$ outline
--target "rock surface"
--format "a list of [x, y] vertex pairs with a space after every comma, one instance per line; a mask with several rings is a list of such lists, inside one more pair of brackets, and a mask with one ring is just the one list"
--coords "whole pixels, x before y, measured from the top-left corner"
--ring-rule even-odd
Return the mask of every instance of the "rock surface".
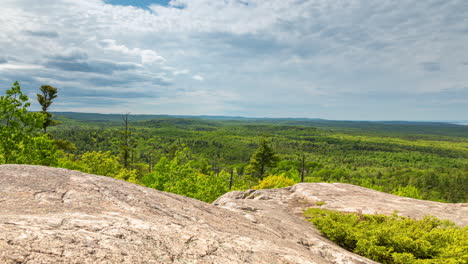
[[468, 224], [468, 203], [452, 204], [426, 201], [397, 196], [372, 190], [354, 185], [337, 183], [302, 183], [286, 188], [279, 189], [238, 191], [225, 194], [216, 200], [214, 204], [223, 208], [239, 213], [256, 225], [272, 232], [277, 232], [283, 235], [289, 233], [296, 237], [300, 234], [305, 234], [299, 239], [313, 254], [337, 257], [335, 249], [319, 235], [317, 231], [309, 228], [303, 220], [303, 210], [312, 207], [350, 212], [358, 212], [366, 214], [372, 214], [376, 213], [390, 215], [397, 209], [399, 215], [419, 219], [428, 214], [443, 219], [451, 220], [457, 224], [463, 226]]
[[289, 216], [287, 212], [278, 212], [278, 222], [263, 222], [263, 217], [257, 222], [255, 208], [241, 209], [249, 211], [249, 216], [181, 196], [167, 193], [106, 177], [91, 175], [69, 170], [36, 166], [0, 165], [0, 263], [374, 263], [342, 249], [323, 238], [310, 224], [298, 217]]
[[[250, 190], [243, 192], [238, 191], [225, 194], [216, 200], [213, 204], [238, 212], [242, 212], [249, 218], [254, 218], [261, 223], [258, 219], [266, 217], [274, 219], [279, 212], [291, 212], [292, 214], [301, 215], [304, 209], [312, 207], [349, 212], [356, 212], [366, 214], [382, 214], [391, 215], [396, 209], [399, 215], [419, 219], [427, 215], [432, 215], [442, 219], [450, 220], [460, 226], [464, 226], [468, 225], [468, 203], [459, 203], [455, 204], [434, 202], [403, 197], [377, 191], [353, 185], [340, 183], [301, 183], [287, 188], [263, 190]], [[282, 214], [281, 219], [288, 217]]]
[[300, 184], [284, 189], [237, 192], [228, 193], [221, 197], [212, 205], [181, 196], [162, 192], [106, 177], [91, 175], [69, 170], [36, 166], [12, 165], [0, 165], [0, 263], [375, 263], [340, 248], [321, 236], [301, 215], [303, 209], [312, 206], [318, 201], [325, 202], [324, 208], [352, 211], [392, 213], [395, 208], [405, 215], [420, 217], [427, 213], [466, 225], [467, 204], [444, 204], [417, 200], [390, 195], [347, 184]]

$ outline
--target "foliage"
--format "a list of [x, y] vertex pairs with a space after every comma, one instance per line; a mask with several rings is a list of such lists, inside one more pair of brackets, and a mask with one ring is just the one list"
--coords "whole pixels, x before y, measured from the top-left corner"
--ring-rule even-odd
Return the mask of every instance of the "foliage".
[[15, 82], [11, 88], [7, 90], [5, 96], [0, 96], [0, 163], [36, 164], [41, 165], [55, 165], [57, 158], [56, 146], [53, 141], [46, 135], [41, 135], [39, 132], [44, 123], [45, 117], [42, 113], [27, 112], [30, 104], [26, 95], [22, 93], [19, 83]]
[[250, 159], [249, 165], [247, 167], [247, 174], [251, 175], [258, 179], [262, 180], [268, 168], [274, 167], [279, 160], [278, 154], [275, 154], [273, 150], [267, 141], [263, 136], [260, 141], [259, 147], [257, 149], [252, 155]]
[[72, 169], [92, 174], [114, 177], [114, 178], [134, 183], [139, 184], [139, 175], [137, 170], [124, 168], [119, 162], [118, 156], [113, 155], [109, 152], [87, 152], [81, 155], [75, 157], [75, 156], [69, 154], [67, 155], [63, 153], [61, 158], [59, 158], [58, 166], [64, 168]]
[[324, 201], [319, 201], [315, 202], [315, 205], [320, 206], [322, 206], [326, 204], [326, 202]]
[[51, 86], [47, 85], [43, 85], [39, 88], [42, 94], [37, 94], [37, 99], [40, 105], [41, 105], [42, 110], [41, 112], [45, 115], [45, 119], [43, 125], [43, 132], [46, 133], [47, 131], [47, 127], [48, 127], [57, 123], [56, 121], [52, 119], [52, 115], [49, 111], [48, 113], [48, 108], [50, 107], [53, 102], [53, 99], [57, 98], [57, 89]]
[[391, 193], [396, 195], [408, 197], [416, 199], [422, 199], [422, 197], [419, 191], [416, 187], [409, 185], [404, 187], [400, 186], [394, 191]]
[[217, 174], [211, 171], [207, 161], [192, 154], [189, 149], [185, 148], [178, 150], [171, 161], [166, 157], [161, 158], [154, 168], [153, 172], [147, 174], [142, 177], [141, 183], [146, 186], [160, 190], [183, 195], [207, 202], [211, 202], [228, 191], [229, 177], [229, 173], [222, 171]]
[[282, 188], [294, 185], [296, 182], [293, 180], [284, 176], [284, 174], [280, 175], [271, 175], [266, 177], [262, 180], [260, 181], [258, 185], [257, 185], [252, 188], [258, 190], [261, 189], [265, 189]]
[[57, 148], [57, 149], [69, 152], [77, 151], [75, 150], [77, 149], [75, 145], [69, 141], [60, 139], [56, 139], [58, 140], [54, 140], [54, 143]]
[[130, 170], [125, 168], [121, 168], [119, 172], [115, 177], [117, 179], [123, 180], [137, 184], [139, 183], [138, 178], [138, 174], [136, 170]]
[[[203, 174], [208, 175], [217, 175], [223, 170], [235, 169], [236, 174], [234, 178], [232, 190], [243, 190], [258, 184], [258, 174], [252, 173], [252, 166], [248, 167], [250, 159], [259, 147], [258, 142], [259, 137], [266, 136], [270, 139], [268, 145], [278, 153], [279, 162], [274, 167], [266, 167], [265, 175], [283, 175], [299, 182], [303, 173], [305, 182], [338, 182], [349, 183], [390, 193], [438, 201], [453, 202], [468, 202], [468, 194], [466, 188], [468, 181], [468, 126], [461, 126], [438, 123], [357, 122], [316, 120], [232, 119], [179, 118], [173, 117], [132, 115], [131, 137], [134, 142], [132, 146], [132, 169], [136, 169], [140, 178], [156, 171], [155, 164], [165, 158], [171, 162], [184, 145], [192, 152], [190, 159], [203, 159], [209, 167]], [[57, 139], [70, 140], [77, 148], [68, 152], [77, 156], [87, 152], [99, 151], [104, 152], [108, 151], [117, 156], [121, 150], [121, 115], [69, 113], [55, 116], [63, 123], [60, 127], [50, 127], [49, 132]]]
[[434, 217], [428, 216], [420, 220], [415, 220], [408, 218], [400, 217], [395, 214], [391, 216], [379, 215], [371, 215], [337, 212], [312, 207], [305, 212], [306, 217], [327, 237], [344, 248], [366, 257], [382, 263], [399, 263], [403, 264], [420, 263], [467, 263], [468, 255], [468, 227], [461, 228], [456, 226], [451, 222], [440, 220]]
[[59, 161], [58, 167], [61, 167], [70, 169], [77, 170], [87, 173], [106, 176], [113, 176], [111, 177], [118, 176], [122, 168], [119, 162], [117, 157], [111, 154], [111, 152], [95, 152], [87, 152], [77, 157], [67, 156], [63, 156]]
[[125, 113], [127, 114], [122, 115], [123, 127], [122, 131], [120, 131], [121, 136], [120, 141], [120, 151], [124, 168], [129, 168], [131, 163], [129, 160], [132, 153], [132, 151], [134, 147], [134, 143], [131, 137], [133, 135], [132, 134], [129, 127], [129, 113]]

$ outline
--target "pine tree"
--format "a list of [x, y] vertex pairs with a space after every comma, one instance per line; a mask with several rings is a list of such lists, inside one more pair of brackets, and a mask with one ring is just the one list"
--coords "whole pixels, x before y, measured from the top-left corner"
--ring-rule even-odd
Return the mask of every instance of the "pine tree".
[[267, 168], [271, 168], [275, 166], [279, 160], [278, 155], [274, 152], [272, 148], [263, 136], [260, 141], [260, 145], [255, 152], [251, 157], [249, 164], [247, 168], [247, 174], [251, 175], [260, 180], [264, 178]]
[[48, 109], [53, 102], [53, 101], [57, 96], [57, 89], [51, 86], [47, 85], [42, 85], [44, 86], [41, 86], [40, 90], [43, 94], [37, 94], [37, 98], [42, 108], [42, 113], [46, 115], [46, 118], [44, 123], [43, 124], [43, 133], [47, 133], [47, 127], [48, 127], [57, 123], [52, 119], [52, 114], [48, 112]]

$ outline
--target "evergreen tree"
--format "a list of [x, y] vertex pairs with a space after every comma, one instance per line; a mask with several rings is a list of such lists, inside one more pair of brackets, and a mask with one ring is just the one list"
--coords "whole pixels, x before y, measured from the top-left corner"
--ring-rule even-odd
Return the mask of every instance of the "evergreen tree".
[[8, 89], [5, 96], [0, 96], [0, 163], [36, 164], [47, 165], [53, 165], [56, 161], [56, 148], [51, 139], [47, 136], [40, 133], [42, 127], [46, 117], [41, 113], [27, 112], [30, 104], [26, 95], [22, 93], [19, 83], [15, 82], [9, 91]]
[[42, 94], [37, 94], [37, 99], [40, 104], [42, 108], [42, 113], [45, 114], [46, 118], [44, 123], [43, 124], [43, 133], [47, 133], [47, 127], [48, 127], [56, 123], [52, 118], [52, 114], [48, 112], [48, 109], [53, 102], [53, 101], [57, 96], [57, 89], [51, 86], [47, 85], [42, 85], [44, 86], [41, 86], [40, 90]]
[[260, 145], [250, 159], [249, 165], [247, 167], [247, 174], [252, 176], [261, 180], [264, 178], [267, 168], [271, 168], [275, 166], [279, 160], [278, 155], [274, 152], [272, 148], [263, 136], [260, 141]]

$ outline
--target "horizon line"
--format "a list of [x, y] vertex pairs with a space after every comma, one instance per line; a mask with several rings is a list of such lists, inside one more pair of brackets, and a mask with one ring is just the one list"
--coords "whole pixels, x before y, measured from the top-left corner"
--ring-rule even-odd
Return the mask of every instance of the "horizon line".
[[[208, 115], [210, 114], [202, 115], [178, 114], [139, 114], [137, 113], [133, 114], [129, 111], [128, 115], [143, 116], [156, 116], [179, 117], [210, 117], [217, 118], [215, 117], [230, 118], [257, 119], [299, 119], [314, 120], [337, 121], [364, 122], [420, 122], [441, 123], [445, 123], [459, 125], [468, 125], [468, 120], [404, 120], [390, 119], [386, 120], [382, 119], [378, 120], [370, 120], [348, 119], [330, 119], [315, 117], [277, 117], [255, 116], [239, 116], [229, 115]], [[110, 115], [122, 115], [127, 113], [107, 113], [87, 112], [65, 111], [51, 111], [51, 113], [72, 113], [87, 114]]]

